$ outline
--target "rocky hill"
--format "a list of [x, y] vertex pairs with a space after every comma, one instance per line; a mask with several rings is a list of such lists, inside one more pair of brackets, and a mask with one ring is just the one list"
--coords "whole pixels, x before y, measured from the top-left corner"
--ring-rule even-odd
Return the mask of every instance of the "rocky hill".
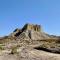
[[[37, 25], [36, 23], [36, 25], [32, 24], [25, 24], [23, 28], [19, 29], [20, 28], [15, 29], [9, 36], [7, 36], [0, 38], [0, 50], [1, 54], [0, 52], [1, 57], [0, 55], [0, 60], [60, 60], [60, 54], [59, 56], [60, 52], [60, 36], [48, 35], [50, 34], [45, 33], [42, 29], [41, 25]], [[11, 59], [8, 58], [12, 57], [11, 58]]]
[[10, 35], [13, 37], [20, 37], [22, 34], [22, 39], [24, 35], [27, 37], [28, 37], [33, 40], [38, 40], [51, 39], [52, 37], [52, 39], [56, 38], [54, 39], [58, 38], [58, 36], [50, 35], [46, 33], [43, 31], [41, 26], [39, 25], [28, 24], [24, 25], [25, 26], [21, 29], [18, 29], [18, 28], [14, 30], [14, 32]]

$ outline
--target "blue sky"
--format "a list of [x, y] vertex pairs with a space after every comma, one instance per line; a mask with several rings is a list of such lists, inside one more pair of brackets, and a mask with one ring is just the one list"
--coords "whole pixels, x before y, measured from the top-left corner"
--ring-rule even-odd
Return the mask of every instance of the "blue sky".
[[0, 0], [0, 36], [4, 36], [10, 34], [12, 32], [14, 32], [12, 31], [16, 28], [22, 28], [26, 22], [27, 23], [38, 24], [40, 25], [41, 24], [43, 28], [44, 31], [50, 34], [59, 35], [60, 35], [60, 0]]

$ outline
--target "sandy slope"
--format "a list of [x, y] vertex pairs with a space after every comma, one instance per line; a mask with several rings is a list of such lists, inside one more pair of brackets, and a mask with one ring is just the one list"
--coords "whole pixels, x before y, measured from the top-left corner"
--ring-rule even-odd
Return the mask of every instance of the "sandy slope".
[[21, 48], [20, 49], [19, 53], [15, 54], [11, 55], [13, 54], [10, 54], [4, 53], [0, 55], [0, 60], [60, 60], [60, 54], [55, 54], [43, 51], [40, 50], [40, 51], [33, 49]]

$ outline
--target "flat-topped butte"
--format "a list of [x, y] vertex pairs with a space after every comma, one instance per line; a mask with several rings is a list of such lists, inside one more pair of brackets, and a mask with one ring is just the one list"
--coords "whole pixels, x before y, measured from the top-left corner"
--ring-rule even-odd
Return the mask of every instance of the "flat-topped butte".
[[32, 24], [25, 24], [23, 28], [21, 29], [24, 30], [31, 30], [39, 32], [41, 31], [41, 25], [34, 24], [36, 25]]

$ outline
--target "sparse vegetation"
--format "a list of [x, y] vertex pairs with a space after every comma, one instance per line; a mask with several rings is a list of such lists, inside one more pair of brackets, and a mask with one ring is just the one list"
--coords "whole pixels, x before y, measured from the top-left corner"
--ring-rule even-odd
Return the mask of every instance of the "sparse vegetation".
[[12, 47], [11, 54], [13, 54], [17, 53], [17, 47]]
[[0, 50], [4, 50], [4, 49], [3, 45], [0, 45]]

